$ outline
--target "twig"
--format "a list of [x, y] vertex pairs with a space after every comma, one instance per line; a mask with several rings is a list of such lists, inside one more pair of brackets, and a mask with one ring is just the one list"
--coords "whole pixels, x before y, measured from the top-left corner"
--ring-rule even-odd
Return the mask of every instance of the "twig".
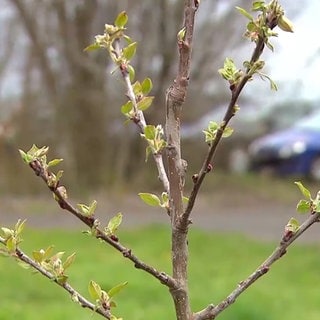
[[[131, 120], [139, 127], [142, 134], [147, 124], [143, 112], [137, 108], [137, 102], [136, 98], [130, 78], [129, 72], [125, 66], [119, 66], [119, 67], [127, 89], [127, 95], [129, 99], [132, 103], [134, 112], [135, 112], [135, 118]], [[170, 190], [168, 177], [165, 168], [163, 161], [163, 156], [160, 152], [156, 154], [152, 154], [158, 171], [158, 175], [159, 179], [162, 183], [165, 191], [169, 195]], [[114, 44], [114, 52], [116, 56], [120, 56], [119, 40], [116, 40]]]
[[[218, 146], [221, 141], [223, 133], [230, 121], [235, 114], [235, 107], [239, 97], [243, 89], [251, 77], [249, 68], [247, 68], [239, 83], [232, 91], [231, 99], [228, 106], [226, 111], [221, 125], [218, 130], [214, 140], [213, 140], [208, 149], [208, 151], [199, 173], [195, 175], [196, 177], [191, 194], [189, 198], [188, 204], [183, 216], [183, 222], [185, 225], [189, 223], [190, 215], [194, 206], [197, 195], [201, 187], [203, 181], [207, 173], [211, 171], [208, 169], [212, 160], [215, 156]], [[264, 39], [260, 36], [257, 42], [250, 61], [250, 65], [253, 65], [258, 60], [262, 53], [264, 48]]]
[[204, 309], [200, 311], [195, 314], [193, 320], [205, 320], [214, 319], [223, 311], [236, 301], [236, 299], [261, 277], [267, 273], [272, 265], [278, 260], [283, 257], [286, 252], [288, 247], [309, 228], [315, 223], [320, 221], [320, 213], [314, 213], [309, 216], [309, 218], [302, 223], [298, 230], [294, 233], [284, 234], [284, 235], [279, 245], [267, 259], [247, 278], [239, 283], [235, 290], [230, 293], [227, 297], [216, 306], [211, 304]]
[[34, 161], [30, 163], [30, 166], [37, 175], [41, 177], [43, 181], [47, 184], [48, 188], [54, 193], [57, 198], [57, 201], [61, 208], [66, 210], [72, 214], [93, 230], [95, 237], [102, 240], [110, 245], [122, 254], [126, 258], [133, 262], [135, 267], [143, 270], [157, 279], [163, 284], [170, 288], [176, 288], [176, 283], [174, 279], [164, 272], [161, 272], [145, 263], [132, 253], [132, 250], [124, 246], [120, 243], [118, 239], [113, 239], [113, 237], [109, 236], [99, 228], [99, 224], [94, 216], [84, 216], [79, 210], [72, 206], [72, 205], [61, 192], [59, 188], [53, 188], [48, 185], [48, 179], [50, 175], [50, 172], [44, 170], [41, 164], [38, 160], [34, 160]]
[[[90, 309], [95, 312], [107, 319], [111, 319], [111, 314], [109, 310], [106, 310], [93, 304], [84, 297], [69, 284], [67, 282], [63, 283], [60, 283], [53, 274], [48, 271], [18, 248], [16, 248], [15, 252], [11, 255], [17, 259], [25, 263], [58, 285], [68, 292], [73, 300], [79, 303], [81, 307]], [[5, 240], [0, 237], [0, 243], [6, 246]]]

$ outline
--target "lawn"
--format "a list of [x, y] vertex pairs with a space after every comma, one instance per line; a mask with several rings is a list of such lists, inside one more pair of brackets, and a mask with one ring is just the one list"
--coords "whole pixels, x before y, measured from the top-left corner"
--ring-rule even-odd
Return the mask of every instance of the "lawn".
[[[167, 289], [148, 275], [139, 270], [135, 270], [129, 261], [125, 261], [117, 252], [92, 238], [75, 231], [63, 231], [57, 230], [43, 231], [26, 229], [22, 248], [28, 253], [55, 243], [56, 251], [64, 251], [68, 254], [77, 251], [76, 263], [69, 269], [70, 283], [88, 298], [87, 287], [89, 280], [96, 280], [105, 290], [128, 279], [129, 284], [116, 298], [118, 306], [114, 311], [115, 314], [129, 320], [150, 319], [174, 319], [173, 307]], [[320, 283], [320, 246], [303, 246], [295, 245], [281, 261], [277, 263], [267, 275], [240, 297], [238, 301], [218, 318], [228, 320], [257, 320], [300, 319], [316, 320], [320, 319], [319, 289]], [[198, 310], [210, 303], [218, 303], [270, 253], [275, 245], [256, 242], [240, 235], [232, 235], [212, 234], [197, 230], [192, 230], [189, 243], [190, 251], [190, 278], [189, 282], [193, 309]], [[0, 258], [0, 320], [22, 319], [27, 320], [50, 319], [92, 319], [91, 311], [83, 310], [68, 297], [67, 293], [57, 286], [39, 275], [23, 269], [11, 259]], [[170, 259], [169, 230], [159, 226], [152, 226], [147, 228], [119, 232], [121, 242], [131, 247], [134, 252], [144, 260], [164, 271], [170, 272]], [[95, 314], [94, 319], [102, 318]]]

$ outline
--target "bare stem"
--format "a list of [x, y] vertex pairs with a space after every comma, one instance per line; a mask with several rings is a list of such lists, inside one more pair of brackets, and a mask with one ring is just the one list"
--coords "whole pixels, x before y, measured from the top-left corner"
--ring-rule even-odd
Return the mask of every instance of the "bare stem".
[[118, 239], [114, 239], [101, 230], [98, 225], [99, 225], [98, 221], [96, 220], [94, 216], [85, 216], [68, 201], [60, 192], [59, 188], [52, 188], [48, 186], [48, 180], [50, 173], [44, 170], [41, 164], [38, 160], [36, 160], [29, 164], [36, 174], [42, 178], [47, 185], [50, 190], [54, 193], [61, 208], [66, 210], [72, 214], [79, 219], [90, 228], [97, 239], [100, 239], [107, 243], [121, 253], [126, 258], [133, 262], [134, 266], [138, 269], [142, 269], [143, 270], [157, 279], [163, 284], [170, 288], [176, 288], [176, 283], [173, 278], [168, 275], [164, 272], [161, 272], [147, 264], [141, 260], [136, 256], [132, 252], [132, 250], [124, 246], [120, 243]]
[[241, 281], [235, 289], [222, 301], [216, 306], [211, 304], [201, 311], [195, 314], [193, 320], [205, 320], [214, 319], [223, 311], [236, 301], [236, 299], [260, 278], [264, 275], [269, 271], [271, 266], [278, 260], [283, 257], [286, 252], [288, 247], [299, 237], [316, 222], [319, 222], [320, 217], [320, 213], [313, 213], [304, 222], [295, 233], [292, 233], [289, 237], [284, 235], [279, 245], [267, 259], [250, 275], [245, 280]]
[[[18, 248], [17, 248], [13, 254], [11, 254], [13, 257], [25, 263], [31, 267], [36, 270], [41, 274], [49, 279], [68, 292], [73, 300], [79, 303], [81, 307], [90, 309], [100, 315], [107, 319], [111, 319], [111, 314], [109, 310], [106, 310], [101, 307], [98, 307], [89, 301], [84, 297], [69, 284], [67, 283], [62, 283], [58, 282], [54, 275], [48, 271]], [[4, 239], [0, 237], [0, 243], [4, 245], [6, 244]]]

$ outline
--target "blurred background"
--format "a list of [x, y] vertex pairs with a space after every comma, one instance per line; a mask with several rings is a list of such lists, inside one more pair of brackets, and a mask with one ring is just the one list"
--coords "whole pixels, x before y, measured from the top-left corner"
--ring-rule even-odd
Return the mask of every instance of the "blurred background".
[[[164, 98], [166, 89], [175, 77], [177, 57], [176, 35], [181, 26], [183, 0], [0, 0], [0, 219], [2, 225], [13, 226], [19, 218], [28, 219], [22, 247], [27, 253], [55, 244], [58, 251], [77, 252], [76, 263], [70, 268], [71, 282], [86, 296], [89, 279], [95, 280], [106, 290], [128, 279], [130, 284], [119, 296], [119, 308], [114, 312], [125, 319], [145, 319], [146, 314], [153, 319], [173, 319], [173, 307], [166, 290], [139, 270], [132, 277], [132, 265], [125, 262], [117, 252], [81, 234], [82, 224], [60, 210], [43, 184], [21, 160], [18, 149], [28, 150], [33, 144], [50, 146], [49, 158], [65, 158], [60, 168], [64, 170], [63, 183], [67, 186], [73, 202], [90, 203], [93, 197], [98, 200], [97, 215], [103, 225], [117, 212], [123, 212], [124, 220], [118, 235], [141, 259], [170, 273], [170, 247], [167, 215], [158, 208], [149, 208], [137, 197], [136, 192], [162, 191], [153, 162], [145, 163], [145, 145], [134, 124], [126, 122], [119, 109], [126, 100], [124, 83], [104, 51], [87, 53], [83, 51], [104, 28], [104, 23], [112, 23], [119, 12], [125, 9], [129, 14], [128, 34], [138, 42], [138, 51], [133, 63], [139, 80], [150, 77], [153, 82], [154, 105], [146, 113], [147, 122], [164, 124]], [[280, 0], [296, 31], [291, 35], [278, 30], [280, 37], [272, 39], [274, 54], [267, 49], [262, 56], [266, 61], [265, 72], [277, 83], [279, 91], [271, 92], [269, 83], [258, 78], [247, 85], [239, 102], [241, 110], [232, 121], [233, 135], [222, 143], [214, 163], [214, 175], [209, 175], [194, 210], [192, 231], [190, 235], [190, 280], [192, 307], [197, 311], [210, 303], [220, 301], [267, 257], [281, 238], [285, 225], [295, 213], [296, 202], [302, 197], [293, 183], [296, 174], [317, 181], [308, 185], [314, 195], [320, 178], [320, 119], [319, 115], [320, 87], [319, 0], [294, 1]], [[187, 189], [192, 185], [191, 177], [199, 168], [207, 149], [202, 132], [210, 121], [220, 121], [230, 98], [229, 86], [218, 74], [226, 56], [232, 58], [238, 66], [250, 58], [254, 45], [242, 37], [247, 20], [235, 10], [235, 6], [241, 6], [249, 10], [252, 0], [202, 0], [197, 17], [190, 86], [183, 114], [183, 158], [188, 161]], [[319, 319], [319, 231], [313, 227], [273, 270], [220, 318], [226, 320], [242, 320]], [[70, 303], [65, 293], [39, 276], [33, 276], [19, 267], [13, 259], [0, 259], [1, 296], [0, 303], [0, 319], [88, 319], [91, 314]], [[269, 174], [254, 175], [252, 171]], [[289, 179], [276, 178], [290, 175]]]
[[[87, 53], [82, 50], [93, 41], [95, 35], [103, 32], [104, 24], [113, 21], [119, 11], [126, 10], [129, 15], [128, 34], [140, 44], [134, 63], [138, 80], [148, 76], [153, 79], [155, 103], [146, 114], [148, 121], [155, 124], [164, 122], [164, 93], [175, 75], [177, 58], [176, 33], [180, 26], [182, 1], [166, 0], [139, 1], [111, 0], [73, 1], [51, 0], [44, 1], [0, 0], [1, 11], [0, 16], [1, 39], [0, 58], [0, 191], [25, 193], [43, 190], [41, 184], [31, 178], [31, 173], [22, 164], [17, 149], [29, 149], [33, 143], [50, 146], [52, 157], [64, 158], [64, 180], [76, 192], [117, 187], [154, 181], [156, 171], [151, 160], [146, 166], [144, 162], [144, 144], [133, 124], [124, 124], [125, 120], [120, 113], [120, 106], [126, 101], [125, 90], [121, 77], [117, 72], [111, 75], [114, 67], [104, 52]], [[279, 86], [279, 92], [271, 92], [268, 83], [257, 79], [246, 87], [239, 103], [241, 110], [233, 122], [235, 130], [233, 137], [223, 142], [215, 165], [222, 170], [242, 172], [248, 170], [247, 146], [256, 138], [269, 132], [287, 127], [318, 107], [319, 97], [319, 79], [318, 75], [320, 51], [316, 33], [319, 28], [319, 20], [315, 15], [320, 5], [317, 1], [309, 0], [301, 3], [285, 0], [281, 2], [286, 9], [286, 14], [295, 24], [295, 34], [289, 34], [279, 31], [279, 37], [272, 40], [275, 48], [274, 53], [266, 51], [263, 58], [267, 61], [265, 70]], [[235, 10], [235, 5], [250, 9], [251, 1], [215, 1], [203, 0], [197, 18], [190, 88], [183, 115], [184, 158], [189, 162], [190, 174], [200, 166], [206, 147], [202, 132], [210, 120], [220, 121], [229, 98], [228, 86], [217, 73], [226, 56], [233, 58], [240, 68], [242, 61], [249, 59], [254, 46], [242, 37], [247, 20]]]

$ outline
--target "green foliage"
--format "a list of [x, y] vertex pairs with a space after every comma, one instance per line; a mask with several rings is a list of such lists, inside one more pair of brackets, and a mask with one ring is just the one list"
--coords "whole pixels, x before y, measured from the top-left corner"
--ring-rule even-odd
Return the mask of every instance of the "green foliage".
[[[105, 310], [109, 310], [114, 307], [116, 307], [116, 304], [112, 298], [117, 294], [126, 286], [128, 282], [125, 282], [118, 285], [112, 288], [107, 292], [101, 289], [100, 285], [94, 281], [92, 279], [89, 283], [88, 287], [88, 291], [91, 297], [95, 302], [96, 307], [98, 308], [102, 308]], [[118, 319], [113, 315], [111, 319]]]
[[156, 154], [160, 154], [163, 149], [166, 145], [166, 142], [164, 138], [164, 133], [163, 129], [161, 125], [153, 126], [155, 125], [146, 125], [144, 129], [144, 133], [140, 135], [147, 141], [148, 145], [146, 149], [146, 156], [145, 160], [147, 161], [148, 157], [149, 157], [150, 153], [156, 155]]
[[312, 198], [311, 193], [301, 182], [295, 182], [305, 199], [302, 199], [298, 202], [297, 207], [297, 211], [300, 213], [320, 213], [320, 192], [318, 192], [316, 198], [314, 199]]
[[251, 10], [254, 12], [261, 12], [256, 19], [249, 13], [244, 9], [240, 7], [236, 7], [239, 12], [246, 17], [249, 21], [247, 25], [247, 30], [245, 36], [253, 42], [257, 42], [260, 37], [264, 42], [269, 49], [273, 50], [273, 47], [269, 40], [271, 36], [272, 37], [277, 36], [277, 33], [272, 30], [277, 24], [281, 30], [288, 32], [293, 32], [293, 25], [291, 21], [284, 15], [284, 11], [281, 5], [276, 1], [272, 1], [268, 4], [265, 3], [265, 1], [254, 1]]
[[185, 37], [186, 29], [184, 26], [178, 33], [177, 36], [177, 38], [179, 42], [183, 41]]
[[137, 42], [134, 42], [130, 44], [126, 47], [122, 49], [122, 53], [123, 57], [124, 58], [128, 61], [130, 61], [134, 56], [136, 52]]
[[112, 218], [110, 220], [105, 228], [105, 232], [108, 236], [113, 235], [115, 235], [115, 233], [121, 224], [122, 222], [122, 213], [119, 212], [119, 213]]
[[222, 126], [217, 123], [213, 121], [210, 121], [208, 126], [206, 130], [202, 130], [205, 135], [205, 143], [206, 141], [209, 145], [210, 144], [214, 141], [219, 130], [223, 130], [222, 137], [225, 138], [226, 138], [232, 135], [233, 131], [234, 130], [230, 127], [227, 127], [223, 129]]
[[89, 206], [84, 204], [79, 204], [77, 205], [83, 215], [86, 216], [90, 217], [94, 215], [96, 209], [97, 203], [96, 199], [95, 201], [94, 199]]
[[[47, 155], [49, 151], [49, 147], [45, 146], [39, 148], [34, 143], [31, 148], [26, 152], [20, 149], [19, 150], [22, 159], [26, 164], [31, 165], [35, 162], [38, 161], [43, 170], [45, 175], [46, 175], [47, 181], [48, 186], [54, 191], [58, 186], [63, 174], [63, 170], [59, 170], [56, 174], [52, 172], [49, 173], [48, 169], [52, 167], [60, 164], [64, 159], [54, 159], [48, 162], [47, 161]], [[36, 171], [38, 174], [42, 173], [37, 171], [41, 169], [39, 167]], [[60, 186], [62, 191], [63, 186]]]
[[230, 86], [236, 86], [239, 82], [240, 81], [243, 74], [243, 72], [239, 69], [237, 69], [235, 65], [233, 60], [229, 58], [226, 58], [224, 62], [224, 67], [218, 70], [219, 74], [226, 80], [229, 82]]
[[293, 218], [291, 218], [287, 224], [285, 228], [285, 233], [288, 234], [288, 232], [293, 233], [294, 233], [299, 229], [300, 225], [297, 219]]
[[32, 252], [33, 259], [42, 267], [53, 275], [54, 278], [58, 283], [63, 284], [68, 280], [68, 276], [65, 274], [65, 270], [71, 266], [75, 262], [76, 254], [74, 253], [67, 257], [63, 263], [62, 259], [65, 253], [63, 252], [59, 252], [55, 254], [51, 255], [52, 254], [53, 246], [49, 246], [46, 250], [42, 249]]
[[138, 193], [139, 196], [143, 202], [150, 206], [161, 206], [161, 202], [158, 196], [154, 194], [148, 193]]
[[6, 249], [4, 253], [5, 254], [14, 254], [18, 246], [22, 241], [22, 239], [21, 235], [25, 227], [25, 224], [26, 220], [23, 220], [23, 221], [19, 219], [17, 223], [15, 225], [13, 229], [12, 229], [5, 227], [1, 227], [2, 232], [1, 239], [2, 241], [5, 245]]
[[122, 11], [122, 12], [118, 14], [117, 18], [115, 19], [115, 23], [114, 21], [116, 27], [121, 28], [125, 27], [126, 23], [127, 25], [128, 20], [128, 16], [126, 12], [124, 11]]

